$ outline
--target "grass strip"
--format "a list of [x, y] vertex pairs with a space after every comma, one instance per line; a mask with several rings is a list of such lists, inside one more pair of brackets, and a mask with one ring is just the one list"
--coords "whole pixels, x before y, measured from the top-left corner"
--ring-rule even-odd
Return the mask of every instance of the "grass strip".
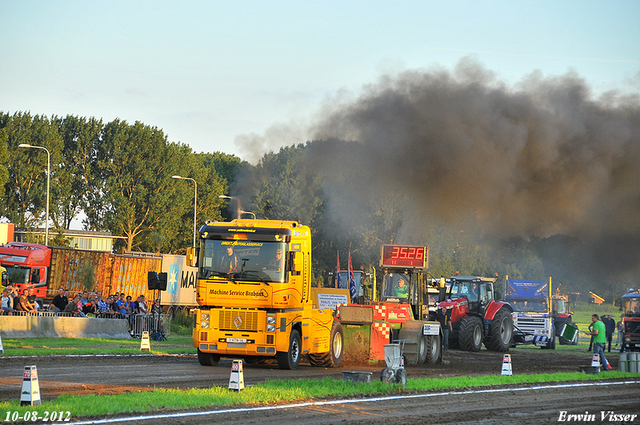
[[328, 377], [321, 380], [302, 379], [298, 380], [271, 380], [261, 384], [249, 387], [240, 392], [230, 391], [225, 387], [214, 387], [203, 389], [158, 389], [148, 391], [110, 395], [63, 395], [52, 401], [45, 401], [39, 406], [27, 406], [21, 407], [18, 399], [7, 402], [0, 402], [0, 411], [11, 412], [17, 411], [21, 416], [26, 412], [69, 412], [73, 418], [131, 413], [165, 412], [174, 410], [216, 408], [245, 405], [262, 405], [298, 402], [304, 400], [326, 398], [341, 398], [356, 395], [372, 395], [399, 394], [417, 391], [446, 390], [513, 384], [530, 383], [538, 384], [543, 383], [575, 381], [591, 381], [607, 379], [638, 379], [640, 375], [618, 372], [609, 372], [599, 375], [589, 375], [576, 372], [566, 373], [502, 376], [457, 377], [432, 379], [428, 378], [409, 379], [406, 388], [398, 384], [387, 384], [377, 381], [366, 384], [356, 384]]
[[[3, 339], [4, 352], [3, 356], [83, 355], [88, 354], [139, 354], [141, 342], [139, 339], [67, 338], [27, 338], [23, 339]], [[166, 341], [150, 341], [151, 352], [157, 354], [195, 354], [196, 350], [193, 345], [191, 336], [169, 336]]]

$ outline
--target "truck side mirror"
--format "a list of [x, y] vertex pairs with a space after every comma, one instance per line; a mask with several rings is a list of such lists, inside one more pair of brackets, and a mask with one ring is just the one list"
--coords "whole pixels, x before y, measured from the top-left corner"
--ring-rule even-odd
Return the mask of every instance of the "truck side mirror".
[[296, 271], [295, 266], [295, 257], [296, 252], [291, 250], [288, 254], [289, 257], [287, 266], [288, 270], [293, 274], [291, 275], [300, 275], [300, 271]]
[[38, 269], [33, 269], [31, 274], [31, 278], [30, 283], [35, 284], [40, 283], [40, 270]]
[[186, 259], [186, 264], [190, 267], [197, 267], [197, 255], [196, 248], [192, 247], [188, 247], [190, 248], [187, 248]]

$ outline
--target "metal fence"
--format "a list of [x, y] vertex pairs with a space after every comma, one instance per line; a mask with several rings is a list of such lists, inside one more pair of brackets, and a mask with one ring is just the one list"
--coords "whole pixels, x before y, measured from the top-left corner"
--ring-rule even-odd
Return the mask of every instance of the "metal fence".
[[[121, 314], [108, 315], [101, 313], [97, 315], [92, 314], [84, 317], [90, 318], [95, 317], [112, 319], [127, 320], [130, 333], [132, 337], [141, 338], [143, 332], [147, 331], [152, 339], [162, 340], [170, 335], [171, 315], [167, 314], [134, 314], [125, 316]], [[56, 317], [79, 317], [74, 313], [54, 312], [44, 311], [33, 313], [19, 311], [15, 311], [11, 313], [0, 313], [0, 315], [25, 316]]]
[[170, 333], [171, 316], [167, 314], [139, 314], [137, 315], [131, 315], [129, 318], [133, 337], [140, 338], [145, 330], [148, 332], [151, 339], [162, 340], [166, 338]]

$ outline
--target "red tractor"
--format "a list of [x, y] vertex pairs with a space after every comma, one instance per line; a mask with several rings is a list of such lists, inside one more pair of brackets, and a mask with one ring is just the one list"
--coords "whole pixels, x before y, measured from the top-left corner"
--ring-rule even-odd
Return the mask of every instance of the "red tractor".
[[495, 279], [480, 277], [461, 277], [457, 276], [445, 280], [445, 300], [439, 303], [439, 307], [445, 309], [451, 309], [451, 322], [453, 330], [450, 336], [450, 345], [466, 351], [479, 351], [483, 343], [488, 350], [502, 352], [507, 352], [512, 345], [513, 329], [512, 307], [507, 303], [494, 300], [494, 286]]

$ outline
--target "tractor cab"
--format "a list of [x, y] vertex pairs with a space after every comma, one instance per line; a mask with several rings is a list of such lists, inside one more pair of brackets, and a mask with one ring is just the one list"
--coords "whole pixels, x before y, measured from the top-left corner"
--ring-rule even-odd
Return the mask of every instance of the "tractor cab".
[[469, 312], [476, 313], [483, 317], [487, 307], [494, 298], [493, 291], [493, 279], [478, 277], [457, 277], [449, 279], [448, 285], [449, 289], [446, 299], [457, 300], [466, 299], [468, 303], [468, 308]]

